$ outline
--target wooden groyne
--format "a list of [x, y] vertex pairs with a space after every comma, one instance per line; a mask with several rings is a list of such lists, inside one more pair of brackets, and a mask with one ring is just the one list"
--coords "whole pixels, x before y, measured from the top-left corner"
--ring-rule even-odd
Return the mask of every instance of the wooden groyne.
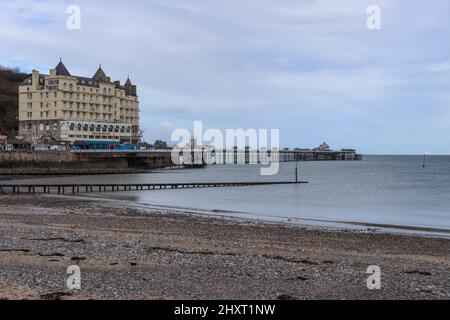
[[25, 193], [66, 194], [66, 193], [70, 194], [98, 192], [140, 191], [145, 190], [177, 189], [196, 188], [229, 187], [251, 186], [268, 185], [296, 184], [307, 183], [306, 181], [301, 181], [297, 182], [293, 181], [284, 181], [282, 182], [206, 182], [184, 183], [170, 183], [136, 184], [14, 184], [8, 185], [6, 184], [0, 185], [0, 193], [9, 193], [16, 194]]

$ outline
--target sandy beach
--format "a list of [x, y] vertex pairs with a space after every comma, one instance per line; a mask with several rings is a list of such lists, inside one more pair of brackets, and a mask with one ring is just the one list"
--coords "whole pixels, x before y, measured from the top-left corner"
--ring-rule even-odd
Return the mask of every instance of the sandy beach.
[[[450, 299], [450, 239], [356, 231], [333, 230], [251, 221], [241, 221], [174, 214], [170, 212], [149, 212], [94, 200], [54, 196], [0, 195], [0, 299]], [[78, 265], [81, 269], [81, 290], [69, 291], [66, 286], [67, 275], [66, 270], [69, 265]], [[381, 268], [381, 290], [369, 290], [366, 285], [367, 267], [375, 264]]]

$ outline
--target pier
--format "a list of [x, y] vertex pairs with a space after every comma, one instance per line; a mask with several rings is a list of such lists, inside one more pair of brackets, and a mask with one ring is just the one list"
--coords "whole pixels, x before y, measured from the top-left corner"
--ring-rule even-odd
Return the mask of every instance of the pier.
[[0, 193], [6, 193], [17, 194], [24, 193], [33, 194], [37, 193], [46, 194], [76, 194], [81, 193], [104, 192], [136, 191], [151, 190], [174, 189], [199, 188], [230, 187], [252, 186], [271, 185], [299, 184], [308, 183], [305, 181], [283, 181], [281, 182], [205, 182], [183, 183], [169, 183], [135, 184], [25, 184], [20, 184], [0, 185]]
[[[209, 149], [201, 148], [193, 149], [187, 154], [192, 154], [187, 158], [184, 156], [186, 152], [181, 149], [178, 152], [181, 157], [185, 157], [185, 160], [192, 157], [191, 161], [201, 163], [205, 162], [205, 153], [215, 157], [220, 163], [235, 164], [247, 164], [266, 163], [270, 161], [277, 162], [312, 161], [358, 161], [363, 160], [363, 155], [357, 154], [355, 150], [351, 149], [343, 149], [338, 151], [332, 150], [312, 150], [308, 149], [282, 150], [253, 150], [247, 147], [244, 149]], [[165, 163], [172, 163], [171, 158], [171, 154], [172, 150], [122, 150], [100, 149], [81, 149], [70, 151], [79, 159], [107, 158], [111, 159], [118, 158], [132, 158], [137, 159], [154, 158], [163, 159]]]

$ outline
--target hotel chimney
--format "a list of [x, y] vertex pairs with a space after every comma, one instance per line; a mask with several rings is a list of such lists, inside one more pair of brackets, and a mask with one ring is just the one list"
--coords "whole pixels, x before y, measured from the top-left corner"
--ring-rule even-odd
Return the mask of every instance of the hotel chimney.
[[32, 89], [34, 90], [38, 90], [39, 88], [39, 71], [33, 70], [32, 73]]

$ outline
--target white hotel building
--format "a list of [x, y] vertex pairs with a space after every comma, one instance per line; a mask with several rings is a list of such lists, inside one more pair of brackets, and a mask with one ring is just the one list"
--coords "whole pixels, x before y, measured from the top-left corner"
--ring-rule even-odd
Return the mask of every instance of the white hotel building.
[[51, 69], [48, 75], [33, 70], [32, 74], [19, 87], [19, 135], [32, 143], [70, 143], [77, 142], [114, 144], [127, 143], [137, 144], [141, 136], [139, 125], [139, 104], [136, 87], [128, 78], [123, 86], [117, 81], [112, 82], [100, 66], [92, 78], [71, 75], [61, 60], [55, 69]]

